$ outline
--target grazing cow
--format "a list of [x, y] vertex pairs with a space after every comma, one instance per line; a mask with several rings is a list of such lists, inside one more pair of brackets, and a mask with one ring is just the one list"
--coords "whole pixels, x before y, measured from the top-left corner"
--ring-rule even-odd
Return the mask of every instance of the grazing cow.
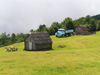
[[18, 49], [14, 47], [10, 47], [10, 49], [5, 47], [6, 51], [6, 52], [13, 51], [17, 51]]
[[6, 52], [8, 52], [12, 50], [8, 48], [4, 48], [6, 49]]
[[10, 49], [13, 51], [17, 51], [17, 48], [14, 47]]

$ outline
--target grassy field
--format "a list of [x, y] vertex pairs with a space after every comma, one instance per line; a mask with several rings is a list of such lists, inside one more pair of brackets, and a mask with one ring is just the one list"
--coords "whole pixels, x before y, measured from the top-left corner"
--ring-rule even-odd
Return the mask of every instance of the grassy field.
[[96, 35], [74, 36], [68, 37], [56, 38], [55, 36], [51, 36], [53, 43], [53, 50], [45, 51], [24, 51], [24, 43], [17, 43], [6, 47], [10, 47], [13, 46], [18, 47], [18, 51], [14, 52], [6, 52], [5, 47], [0, 48], [0, 75], [99, 75], [100, 73], [100, 32], [96, 32], [98, 33]]

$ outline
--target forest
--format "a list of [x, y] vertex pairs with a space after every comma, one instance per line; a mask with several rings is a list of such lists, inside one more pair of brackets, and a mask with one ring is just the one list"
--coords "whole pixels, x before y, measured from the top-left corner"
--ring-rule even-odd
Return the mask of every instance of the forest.
[[[50, 35], [54, 35], [55, 33], [55, 31], [56, 33], [59, 28], [63, 28], [67, 30], [68, 29], [74, 29], [79, 25], [85, 25], [89, 28], [90, 32], [95, 31], [99, 31], [100, 29], [100, 17], [99, 19], [100, 15], [92, 16], [92, 17], [89, 15], [85, 16], [87, 17], [82, 17], [76, 20], [72, 20], [72, 18], [68, 17], [64, 19], [61, 23], [55, 22], [52, 23], [50, 27], [46, 27], [46, 25], [45, 24], [41, 25], [40, 24], [37, 30], [35, 30], [31, 29], [30, 32], [42, 32], [47, 31]], [[1, 47], [9, 45], [16, 43], [23, 42], [24, 40], [28, 34], [19, 33], [17, 34], [13, 33], [10, 35], [11, 34], [6, 34], [6, 32], [5, 32], [1, 34], [0, 37], [0, 47]]]

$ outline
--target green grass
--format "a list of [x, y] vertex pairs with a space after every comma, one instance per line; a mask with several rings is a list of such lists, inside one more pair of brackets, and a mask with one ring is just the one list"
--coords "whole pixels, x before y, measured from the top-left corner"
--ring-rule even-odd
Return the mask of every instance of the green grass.
[[[96, 32], [98, 33], [96, 35], [74, 36], [68, 37], [56, 38], [55, 36], [51, 36], [53, 43], [53, 50], [47, 51], [24, 51], [24, 43], [17, 43], [6, 47], [10, 47], [13, 46], [18, 47], [18, 51], [14, 52], [6, 52], [6, 51], [5, 47], [0, 48], [0, 75], [99, 75], [100, 73], [100, 32]], [[63, 48], [59, 47], [57, 46], [63, 46]]]

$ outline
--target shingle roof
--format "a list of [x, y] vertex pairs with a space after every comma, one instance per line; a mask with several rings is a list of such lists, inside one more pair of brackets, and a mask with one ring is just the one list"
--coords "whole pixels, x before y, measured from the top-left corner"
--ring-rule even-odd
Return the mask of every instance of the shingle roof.
[[79, 25], [79, 27], [83, 30], [90, 30], [86, 27], [88, 26], [83, 25]]
[[37, 45], [38, 44], [45, 44], [52, 43], [52, 41], [48, 33], [49, 32], [32, 32], [31, 34], [33, 37]]

